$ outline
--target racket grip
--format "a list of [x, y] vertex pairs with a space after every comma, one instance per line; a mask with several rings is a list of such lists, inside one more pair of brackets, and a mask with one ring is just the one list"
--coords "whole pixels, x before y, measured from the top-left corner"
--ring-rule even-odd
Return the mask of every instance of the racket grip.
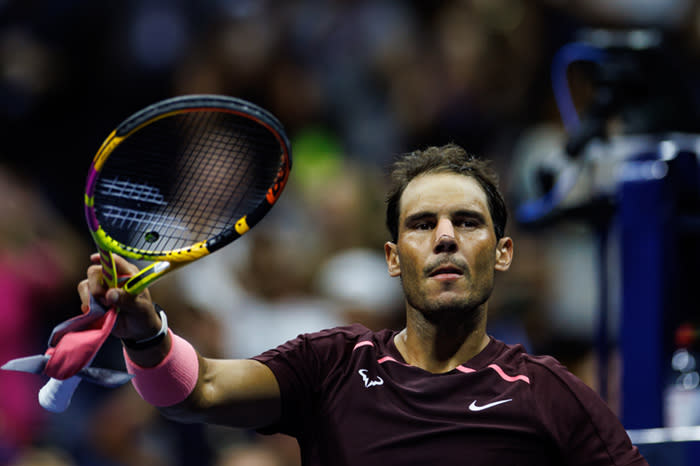
[[65, 411], [70, 404], [73, 394], [77, 388], [81, 380], [79, 376], [73, 376], [64, 380], [52, 378], [40, 389], [38, 396], [40, 405], [45, 409], [54, 413], [61, 413]]

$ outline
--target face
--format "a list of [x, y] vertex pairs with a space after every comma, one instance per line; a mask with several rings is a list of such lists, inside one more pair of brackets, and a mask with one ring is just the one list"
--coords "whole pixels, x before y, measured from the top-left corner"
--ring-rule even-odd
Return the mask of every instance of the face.
[[513, 247], [511, 239], [506, 237], [496, 240], [493, 223], [489, 211], [486, 195], [477, 181], [470, 177], [452, 173], [423, 174], [409, 182], [400, 200], [399, 231], [397, 243], [385, 243], [385, 252], [390, 276], [400, 276], [408, 305], [428, 317], [445, 310], [466, 310], [483, 308], [493, 289], [495, 270], [505, 271], [509, 268], [512, 258]]

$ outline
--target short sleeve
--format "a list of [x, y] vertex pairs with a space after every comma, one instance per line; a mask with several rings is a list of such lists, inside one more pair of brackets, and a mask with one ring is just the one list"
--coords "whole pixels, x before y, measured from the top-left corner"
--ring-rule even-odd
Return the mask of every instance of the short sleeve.
[[331, 372], [342, 366], [344, 359], [351, 351], [353, 342], [357, 339], [357, 335], [367, 332], [367, 329], [359, 325], [336, 328], [308, 334], [304, 334], [277, 347], [252, 358], [268, 366], [274, 374], [280, 387], [282, 408], [280, 421], [276, 424], [259, 430], [263, 434], [281, 433], [298, 437], [309, 431], [309, 426], [318, 411], [324, 382]]
[[551, 358], [538, 358], [538, 363], [533, 366], [532, 387], [540, 417], [545, 428], [550, 433], [558, 448], [566, 466], [649, 466], [636, 447], [633, 446], [621, 422], [599, 395], [555, 360]]

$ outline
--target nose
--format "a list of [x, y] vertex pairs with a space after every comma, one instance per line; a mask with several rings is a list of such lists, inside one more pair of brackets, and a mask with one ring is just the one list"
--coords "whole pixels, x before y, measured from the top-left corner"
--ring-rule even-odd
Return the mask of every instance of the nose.
[[454, 233], [454, 227], [450, 219], [440, 219], [437, 224], [435, 230], [435, 240], [434, 253], [438, 254], [441, 253], [450, 253], [457, 250], [457, 245]]

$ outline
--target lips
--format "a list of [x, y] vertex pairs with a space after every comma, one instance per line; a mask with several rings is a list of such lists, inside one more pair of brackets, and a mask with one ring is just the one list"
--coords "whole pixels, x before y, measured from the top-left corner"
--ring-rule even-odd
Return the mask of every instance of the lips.
[[444, 265], [438, 267], [434, 269], [430, 272], [429, 277], [434, 277], [440, 275], [463, 275], [462, 269], [452, 265]]

